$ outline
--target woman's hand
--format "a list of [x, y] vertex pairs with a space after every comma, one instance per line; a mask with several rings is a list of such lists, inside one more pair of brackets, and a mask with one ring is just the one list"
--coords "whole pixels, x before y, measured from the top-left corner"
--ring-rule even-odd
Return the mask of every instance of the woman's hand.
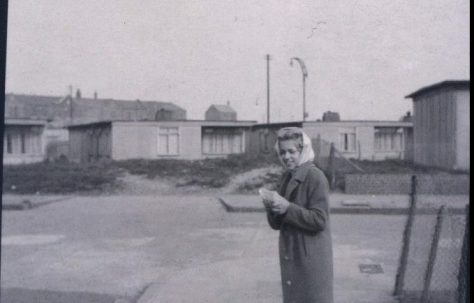
[[272, 211], [275, 213], [282, 214], [286, 213], [287, 210], [290, 204], [286, 199], [281, 196], [276, 192], [274, 192], [273, 197], [273, 202], [271, 206]]
[[272, 206], [273, 202], [272, 200], [264, 199], [262, 200], [266, 211], [269, 212], [273, 211], [272, 210]]

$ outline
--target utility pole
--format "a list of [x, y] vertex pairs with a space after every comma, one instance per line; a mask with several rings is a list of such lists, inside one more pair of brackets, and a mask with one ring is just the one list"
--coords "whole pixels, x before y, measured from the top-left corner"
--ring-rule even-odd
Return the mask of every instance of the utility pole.
[[267, 124], [271, 123], [270, 122], [270, 69], [269, 63], [270, 61], [270, 55], [268, 54], [266, 55], [267, 67]]

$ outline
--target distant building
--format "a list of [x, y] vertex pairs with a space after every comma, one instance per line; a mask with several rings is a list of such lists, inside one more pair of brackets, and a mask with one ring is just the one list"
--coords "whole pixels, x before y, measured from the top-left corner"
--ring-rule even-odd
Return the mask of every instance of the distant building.
[[43, 161], [45, 158], [45, 126], [47, 122], [44, 120], [20, 119], [4, 119], [4, 135], [3, 162], [5, 165], [12, 164], [23, 164], [39, 162]]
[[210, 121], [237, 121], [237, 114], [235, 110], [228, 104], [226, 105], [211, 105], [208, 109], [205, 114], [205, 120]]
[[330, 111], [326, 111], [323, 115], [322, 117], [322, 121], [327, 122], [333, 122], [340, 121], [340, 117], [339, 113]]
[[451, 80], [438, 83], [422, 88], [405, 97], [413, 99], [414, 117], [414, 162], [423, 165], [440, 167], [449, 169], [470, 170], [470, 80], [454, 81]]
[[29, 118], [44, 119], [49, 121], [53, 121], [58, 125], [65, 125], [69, 123], [82, 123], [109, 120], [135, 121], [144, 120], [186, 120], [186, 111], [173, 103], [153, 101], [142, 101], [138, 100], [132, 101], [108, 99], [88, 98], [83, 98], [80, 91], [78, 90], [75, 98], [68, 95], [63, 97], [10, 94], [5, 95], [5, 118]]

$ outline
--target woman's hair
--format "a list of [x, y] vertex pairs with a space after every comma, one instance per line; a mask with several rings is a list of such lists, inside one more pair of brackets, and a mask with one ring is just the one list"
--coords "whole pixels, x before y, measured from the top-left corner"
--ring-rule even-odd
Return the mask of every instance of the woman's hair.
[[301, 129], [300, 128], [292, 127], [286, 127], [288, 128], [283, 128], [278, 131], [277, 138], [278, 144], [282, 141], [290, 140], [294, 140], [298, 142], [297, 146], [300, 151], [303, 149], [303, 134]]

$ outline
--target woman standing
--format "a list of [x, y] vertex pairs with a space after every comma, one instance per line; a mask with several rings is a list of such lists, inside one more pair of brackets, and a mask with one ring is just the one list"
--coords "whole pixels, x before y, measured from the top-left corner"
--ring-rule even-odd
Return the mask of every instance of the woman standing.
[[262, 188], [261, 193], [266, 210], [269, 224], [274, 230], [280, 230], [279, 243], [279, 252], [284, 303], [333, 303], [333, 264], [332, 243], [330, 231], [328, 197], [329, 188], [327, 180], [322, 172], [313, 164], [314, 154], [309, 137], [299, 128], [291, 128], [284, 128], [279, 131], [276, 146], [280, 159], [286, 170], [282, 176], [278, 192], [268, 191]]

